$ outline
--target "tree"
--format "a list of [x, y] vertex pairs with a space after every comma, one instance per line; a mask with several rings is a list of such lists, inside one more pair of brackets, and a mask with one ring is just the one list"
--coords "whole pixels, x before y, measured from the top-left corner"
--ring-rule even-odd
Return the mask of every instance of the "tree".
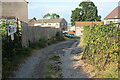
[[51, 19], [60, 18], [60, 16], [58, 14], [54, 13], [52, 14], [48, 13], [44, 15], [43, 18], [47, 18], [50, 17]]
[[51, 16], [52, 19], [55, 19], [57, 14], [55, 13], [54, 12]]
[[85, 2], [81, 2], [79, 5], [80, 8], [76, 8], [76, 9], [72, 11], [71, 20], [73, 26], [75, 23], [75, 21], [100, 21], [101, 20], [101, 16], [98, 16], [98, 12], [97, 8], [93, 2], [91, 1], [85, 1], [87, 2], [83, 1]]
[[56, 18], [60, 18], [60, 16], [58, 15], [56, 15]]
[[74, 22], [76, 21], [80, 21], [81, 20], [81, 16], [80, 13], [81, 9], [77, 8], [76, 9], [72, 11], [72, 14], [71, 19], [72, 25], [76, 25], [75, 24]]
[[33, 19], [36, 20], [37, 20], [35, 16]]
[[48, 12], [47, 14], [44, 15], [43, 18], [47, 18], [51, 16]]

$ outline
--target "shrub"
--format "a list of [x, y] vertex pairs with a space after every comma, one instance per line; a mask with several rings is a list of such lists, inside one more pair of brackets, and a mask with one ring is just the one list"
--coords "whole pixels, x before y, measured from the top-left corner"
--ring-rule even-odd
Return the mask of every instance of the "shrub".
[[56, 39], [61, 41], [64, 40], [63, 34], [59, 32], [57, 32], [56, 35]]
[[44, 39], [40, 39], [39, 41], [31, 43], [29, 40], [29, 46], [32, 48], [44, 48], [46, 45], [47, 41]]
[[[118, 27], [115, 25], [106, 25], [102, 26], [100, 25], [98, 26], [98, 25], [92, 28], [88, 27], [90, 26], [85, 26], [84, 31], [85, 31], [84, 34], [84, 42], [87, 44], [83, 54], [83, 59], [88, 63], [93, 65], [97, 67], [98, 70], [105, 70], [107, 65], [112, 64], [110, 63], [114, 64], [117, 64], [118, 62], [118, 53], [119, 55], [118, 47], [119, 49], [118, 45], [119, 47], [118, 43], [119, 45], [118, 40]], [[109, 77], [113, 76], [111, 75], [107, 76]]]

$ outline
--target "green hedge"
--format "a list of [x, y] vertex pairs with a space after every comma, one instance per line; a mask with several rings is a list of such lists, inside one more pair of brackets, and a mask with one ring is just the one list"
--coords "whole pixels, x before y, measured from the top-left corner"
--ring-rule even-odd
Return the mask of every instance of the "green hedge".
[[119, 31], [120, 33], [119, 29], [120, 30], [116, 24], [112, 24], [114, 25], [96, 25], [92, 28], [89, 27], [91, 26], [84, 26], [84, 33], [83, 38], [84, 36], [84, 41], [86, 44], [85, 50], [84, 50], [82, 59], [86, 60], [84, 61], [86, 62], [93, 65], [99, 70], [102, 71], [100, 70], [104, 70], [107, 68], [105, 67], [111, 64], [116, 65], [113, 70], [117, 72], [118, 72], [118, 58], [119, 52], [118, 50], [120, 45], [119, 44], [119, 39], [118, 41], [119, 35]]

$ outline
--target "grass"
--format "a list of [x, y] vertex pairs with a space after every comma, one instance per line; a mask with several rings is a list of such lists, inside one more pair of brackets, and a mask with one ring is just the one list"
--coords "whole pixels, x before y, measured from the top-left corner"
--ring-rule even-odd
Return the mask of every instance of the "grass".
[[[47, 72], [45, 76], [45, 78], [61, 78], [62, 76], [62, 74], [58, 74], [58, 72], [60, 72], [62, 70], [60, 66], [55, 64], [56, 63], [49, 63], [47, 66], [47, 67], [46, 71], [47, 69], [46, 73]], [[59, 62], [60, 57], [58, 56], [54, 56], [48, 59], [51, 61], [55, 61]]]
[[116, 70], [117, 66], [118, 65], [114, 63], [108, 64], [106, 65], [105, 70], [99, 70], [99, 68], [98, 68], [93, 65], [92, 65], [85, 63], [87, 64], [86, 69], [93, 75], [94, 73], [94, 78], [118, 78], [118, 71]]
[[61, 71], [61, 67], [57, 65], [49, 64], [48, 63], [47, 68], [50, 72], [51, 71], [56, 72]]
[[99, 74], [99, 75], [96, 76], [98, 77], [111, 78], [118, 78], [118, 69], [117, 71], [118, 65], [114, 63], [109, 63], [111, 64], [107, 64], [105, 70], [100, 71]]
[[57, 75], [56, 73], [48, 72], [45, 76], [44, 78], [63, 78], [62, 74]]
[[48, 40], [42, 39], [39, 40], [39, 41], [32, 43], [29, 41], [29, 46], [34, 49], [37, 48], [42, 48], [46, 47], [47, 43], [46, 45], [47, 41]]
[[55, 72], [48, 71], [44, 77], [45, 78], [62, 78], [62, 74], [58, 74]]
[[46, 78], [58, 78], [58, 76], [54, 73], [50, 72], [46, 74], [45, 77]]
[[[57, 39], [54, 37], [50, 38], [49, 40], [41, 39], [37, 42], [31, 43], [29, 42], [30, 47], [28, 48], [20, 48], [16, 49], [15, 54], [16, 52], [16, 56], [12, 58], [14, 59], [10, 60], [9, 60], [6, 58], [1, 59], [3, 60], [3, 70], [2, 68], [3, 72], [2, 71], [3, 78], [8, 78], [10, 76], [14, 76], [13, 72], [18, 69], [19, 65], [20, 64], [28, 57], [31, 55], [33, 49], [38, 49], [46, 47], [48, 45], [50, 45], [59, 41], [62, 41], [60, 40], [62, 39], [59, 40], [57, 37]], [[59, 57], [55, 56], [52, 58], [50, 59], [52, 60], [59, 60]], [[54, 69], [59, 70], [59, 67], [54, 67]]]
[[59, 41], [61, 41], [66, 40], [62, 37], [63, 38], [56, 37], [52, 37], [47, 40], [45, 39], [40, 39], [39, 41], [32, 43], [29, 41], [29, 43], [30, 47], [35, 49], [38, 48], [43, 48], [47, 46], [48, 45], [50, 45]]
[[54, 67], [52, 64], [48, 64], [47, 67], [48, 70], [52, 70]]
[[[17, 70], [18, 70], [18, 68], [19, 64], [23, 62], [27, 57], [31, 55], [31, 48], [20, 48], [22, 49], [18, 49], [17, 54], [19, 54], [12, 59], [13, 60], [9, 60], [6, 58], [1, 59], [3, 60], [2, 70], [2, 74], [3, 78], [7, 78], [7, 77], [15, 75], [12, 73]], [[23, 54], [24, 54], [24, 55], [23, 56]]]
[[[2, 72], [3, 78], [8, 78], [9, 76], [13, 76], [13, 72], [18, 69], [19, 65], [20, 64], [29, 56], [31, 55], [33, 49], [40, 49], [52, 44], [58, 42], [59, 41], [63, 41], [64, 39], [64, 38], [58, 31], [55, 37], [52, 37], [47, 40], [43, 39], [41, 39], [39, 41], [32, 43], [29, 41], [29, 47], [27, 48], [15, 48], [13, 52], [11, 53], [16, 55], [14, 56], [16, 57], [12, 57], [12, 60], [8, 59], [10, 57], [6, 58], [5, 56], [2, 60], [3, 62], [2, 61], [3, 67], [2, 65], [3, 69], [2, 68], [3, 71]], [[55, 56], [53, 57], [49, 60], [54, 60], [58, 61], [59, 59], [59, 57]], [[59, 70], [59, 67], [58, 66], [54, 66], [54, 69]]]
[[47, 72], [45, 76], [45, 78], [59, 78], [63, 75], [58, 75], [57, 72], [61, 71], [60, 65], [59, 67], [57, 64], [57, 66], [50, 63], [47, 65]]
[[58, 56], [54, 56], [50, 58], [49, 59], [49, 60], [58, 61], [59, 61], [60, 57]]

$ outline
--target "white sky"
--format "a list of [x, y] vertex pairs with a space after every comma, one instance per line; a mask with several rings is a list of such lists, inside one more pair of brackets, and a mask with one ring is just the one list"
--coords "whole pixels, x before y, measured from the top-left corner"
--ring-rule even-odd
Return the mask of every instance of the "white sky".
[[[29, 18], [37, 17], [35, 18], [39, 19], [42, 18], [43, 15], [47, 13], [55, 13], [59, 14], [62, 18], [65, 18], [69, 23], [71, 18], [71, 11], [78, 7], [79, 7], [80, 2], [85, 1], [87, 0], [25, 0], [29, 2], [28, 6], [29, 5], [28, 9], [29, 13]], [[118, 3], [120, 0], [90, 0], [94, 2], [98, 9], [98, 14], [102, 16], [102, 20], [115, 8], [118, 6]], [[15, 1], [13, 2], [17, 1], [15, 2], [21, 1], [25, 1], [23, 0], [0, 0], [1, 1], [8, 1], [6, 2]]]
[[[73, 10], [77, 7], [79, 7], [80, 2], [84, 1], [82, 0], [27, 0], [30, 1], [29, 6], [29, 18], [37, 17], [37, 19], [42, 18], [43, 15], [47, 13], [56, 13], [60, 15], [60, 16], [64, 18], [69, 22], [70, 22], [71, 12]], [[94, 2], [98, 9], [98, 14], [102, 16], [102, 20], [116, 7], [118, 6], [118, 1], [120, 0], [91, 0]]]

